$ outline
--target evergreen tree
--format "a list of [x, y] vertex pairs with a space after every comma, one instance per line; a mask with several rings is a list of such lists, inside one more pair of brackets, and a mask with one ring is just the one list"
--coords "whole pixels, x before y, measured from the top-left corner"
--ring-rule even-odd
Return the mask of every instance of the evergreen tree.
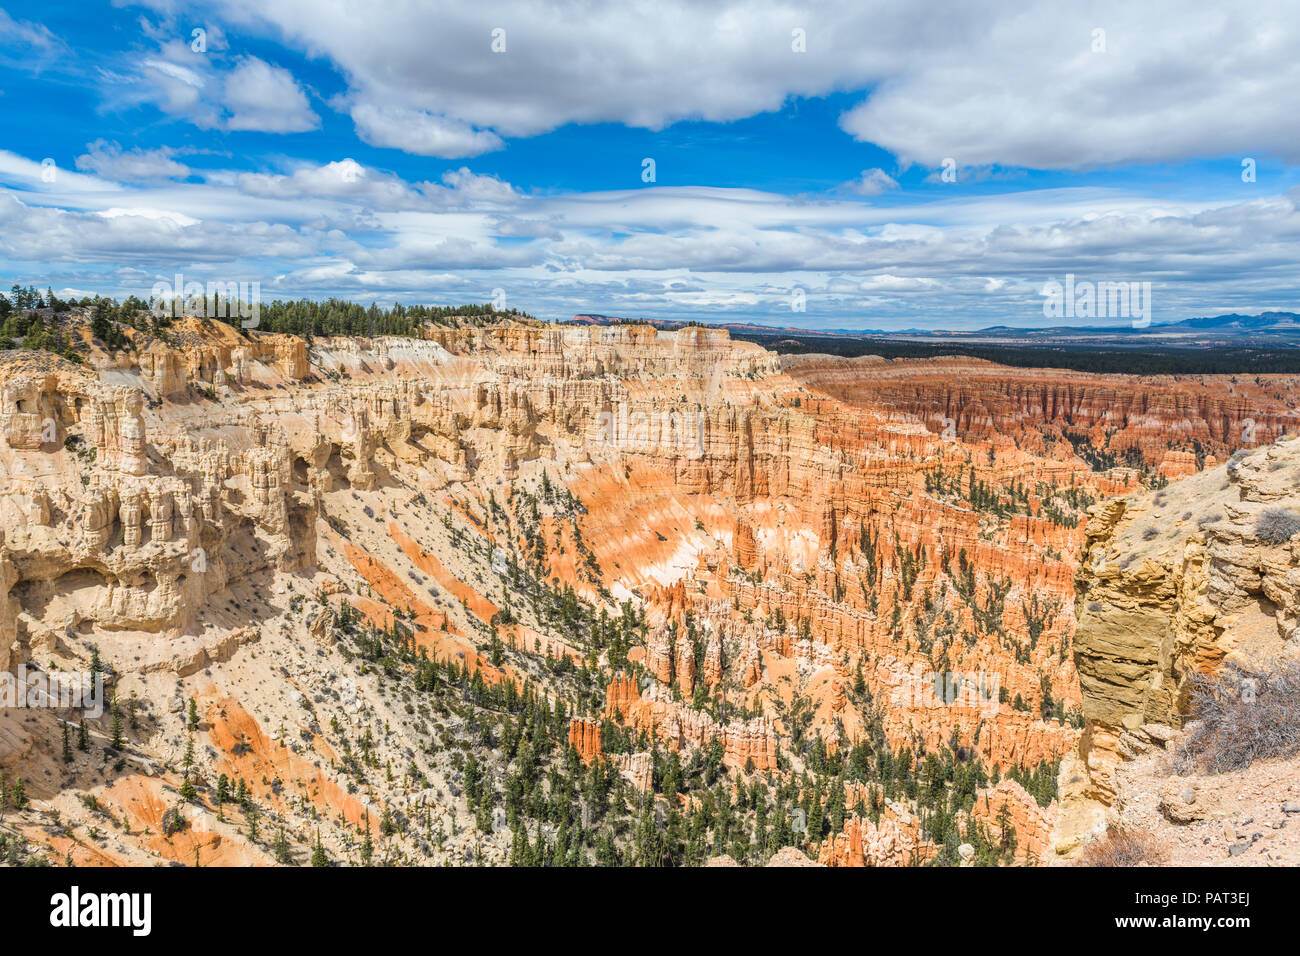
[[317, 830], [315, 843], [311, 857], [311, 867], [328, 867], [330, 864], [329, 858], [324, 850], [320, 839], [319, 830]]
[[291, 863], [290, 847], [285, 832], [283, 825], [281, 825], [278, 834], [274, 847], [274, 852], [278, 863], [287, 864]]
[[122, 749], [124, 743], [123, 736], [123, 722], [120, 709], [115, 696], [112, 708], [112, 732], [111, 745], [113, 749], [118, 750]]
[[360, 853], [363, 864], [369, 865], [372, 859], [374, 850], [373, 842], [371, 837], [369, 816], [367, 811], [364, 817], [363, 826], [363, 839]]
[[110, 305], [109, 300], [100, 298], [96, 301], [92, 310], [91, 331], [93, 336], [106, 344], [109, 342], [113, 327], [109, 319]]

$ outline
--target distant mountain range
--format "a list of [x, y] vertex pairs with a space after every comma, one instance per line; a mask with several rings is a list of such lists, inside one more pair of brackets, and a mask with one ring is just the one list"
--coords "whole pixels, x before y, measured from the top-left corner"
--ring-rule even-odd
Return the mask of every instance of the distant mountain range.
[[[707, 323], [708, 327], [726, 329], [734, 334], [761, 337], [792, 335], [802, 338], [817, 337], [883, 338], [906, 341], [926, 340], [994, 343], [1127, 344], [1158, 338], [1165, 345], [1209, 346], [1218, 341], [1230, 339], [1239, 344], [1253, 340], [1275, 346], [1293, 341], [1300, 346], [1300, 313], [1271, 311], [1252, 316], [1234, 313], [1140, 326], [1128, 325], [1090, 326], [1052, 326], [1033, 328], [994, 326], [969, 331], [908, 329], [892, 331], [877, 329], [813, 329], [742, 322]], [[608, 325], [634, 322], [664, 329], [681, 328], [691, 323], [660, 319], [633, 319], [595, 314], [574, 315], [573, 323], [584, 325]]]

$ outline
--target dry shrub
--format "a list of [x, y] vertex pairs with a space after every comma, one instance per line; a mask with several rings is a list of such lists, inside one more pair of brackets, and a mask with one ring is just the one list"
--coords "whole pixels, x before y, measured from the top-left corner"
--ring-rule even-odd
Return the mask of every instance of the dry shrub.
[[1112, 867], [1161, 866], [1167, 859], [1167, 851], [1156, 836], [1148, 831], [1127, 829], [1120, 825], [1108, 829], [1104, 835], [1087, 844], [1080, 856], [1078, 865], [1089, 867]]
[[1266, 543], [1275, 545], [1284, 543], [1300, 532], [1300, 515], [1283, 508], [1270, 508], [1261, 513], [1257, 519], [1255, 533], [1258, 538]]
[[1227, 664], [1216, 678], [1197, 674], [1190, 679], [1190, 708], [1195, 720], [1189, 724], [1176, 757], [1176, 767], [1180, 773], [1195, 772], [1220, 773], [1243, 769], [1260, 759], [1292, 756], [1300, 752], [1300, 662], [1292, 661], [1256, 671]]

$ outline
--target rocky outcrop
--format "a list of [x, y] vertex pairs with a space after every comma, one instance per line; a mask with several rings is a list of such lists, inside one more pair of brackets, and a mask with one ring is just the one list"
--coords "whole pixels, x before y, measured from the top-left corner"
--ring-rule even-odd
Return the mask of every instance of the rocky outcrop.
[[1300, 441], [1289, 438], [1158, 491], [1107, 502], [1092, 509], [1080, 563], [1075, 647], [1086, 726], [1078, 752], [1063, 766], [1062, 789], [1067, 795], [1057, 852], [1071, 852], [1105, 821], [1103, 810], [1116, 802], [1115, 771], [1118, 764], [1167, 745], [1187, 715], [1187, 682], [1194, 673], [1212, 674], [1230, 660], [1258, 668], [1293, 650], [1300, 599], [1300, 560], [1295, 539], [1263, 540], [1260, 533], [1260, 516], [1270, 509], [1299, 507]]
[[241, 447], [146, 425], [142, 392], [125, 386], [104, 385], [62, 360], [50, 360], [42, 370], [21, 359], [0, 367], [0, 450], [10, 474], [0, 506], [4, 530], [0, 553], [0, 582], [13, 613], [1, 638], [0, 664], [28, 658], [34, 648], [51, 647], [66, 631], [135, 630], [165, 635], [181, 633], [211, 596], [224, 590], [231, 579], [267, 568], [298, 568], [314, 554], [313, 503], [291, 492], [289, 443], [272, 426], [253, 427]]
[[585, 764], [602, 757], [602, 747], [601, 728], [599, 722], [582, 719], [572, 719], [569, 726], [569, 743], [577, 752]]
[[846, 819], [841, 833], [830, 835], [820, 846], [818, 861], [824, 865], [834, 867], [897, 867], [922, 865], [937, 854], [939, 848], [922, 837], [920, 820], [902, 804], [885, 800], [878, 823], [854, 814]]
[[705, 712], [692, 709], [675, 700], [658, 684], [652, 685], [643, 696], [629, 679], [619, 676], [607, 689], [606, 717], [624, 722], [633, 728], [658, 738], [674, 750], [707, 747], [716, 741], [722, 746], [724, 764], [735, 769], [751, 768], [762, 771], [777, 767], [777, 746], [775, 730], [768, 719], [760, 717], [745, 721], [718, 722]]
[[1041, 863], [1047, 856], [1059, 809], [1055, 802], [1044, 808], [1016, 781], [1004, 778], [995, 787], [978, 791], [970, 817], [982, 824], [992, 843], [1014, 845], [1014, 859], [1019, 862]]

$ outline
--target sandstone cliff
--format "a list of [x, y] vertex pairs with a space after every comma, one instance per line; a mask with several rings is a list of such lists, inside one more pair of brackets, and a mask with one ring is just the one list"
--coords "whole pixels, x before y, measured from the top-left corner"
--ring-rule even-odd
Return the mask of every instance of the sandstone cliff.
[[1214, 674], [1227, 661], [1260, 668], [1296, 651], [1295, 633], [1300, 602], [1300, 542], [1263, 540], [1257, 527], [1264, 511], [1299, 505], [1300, 440], [1288, 439], [1235, 457], [1228, 463], [1183, 480], [1168, 489], [1105, 502], [1092, 510], [1080, 561], [1077, 589], [1078, 619], [1075, 646], [1086, 727], [1078, 750], [1062, 766], [1065, 805], [1056, 851], [1067, 854], [1106, 825], [1106, 809], [1117, 801], [1116, 767], [1153, 749], [1163, 750], [1187, 716], [1187, 683], [1191, 674]]

